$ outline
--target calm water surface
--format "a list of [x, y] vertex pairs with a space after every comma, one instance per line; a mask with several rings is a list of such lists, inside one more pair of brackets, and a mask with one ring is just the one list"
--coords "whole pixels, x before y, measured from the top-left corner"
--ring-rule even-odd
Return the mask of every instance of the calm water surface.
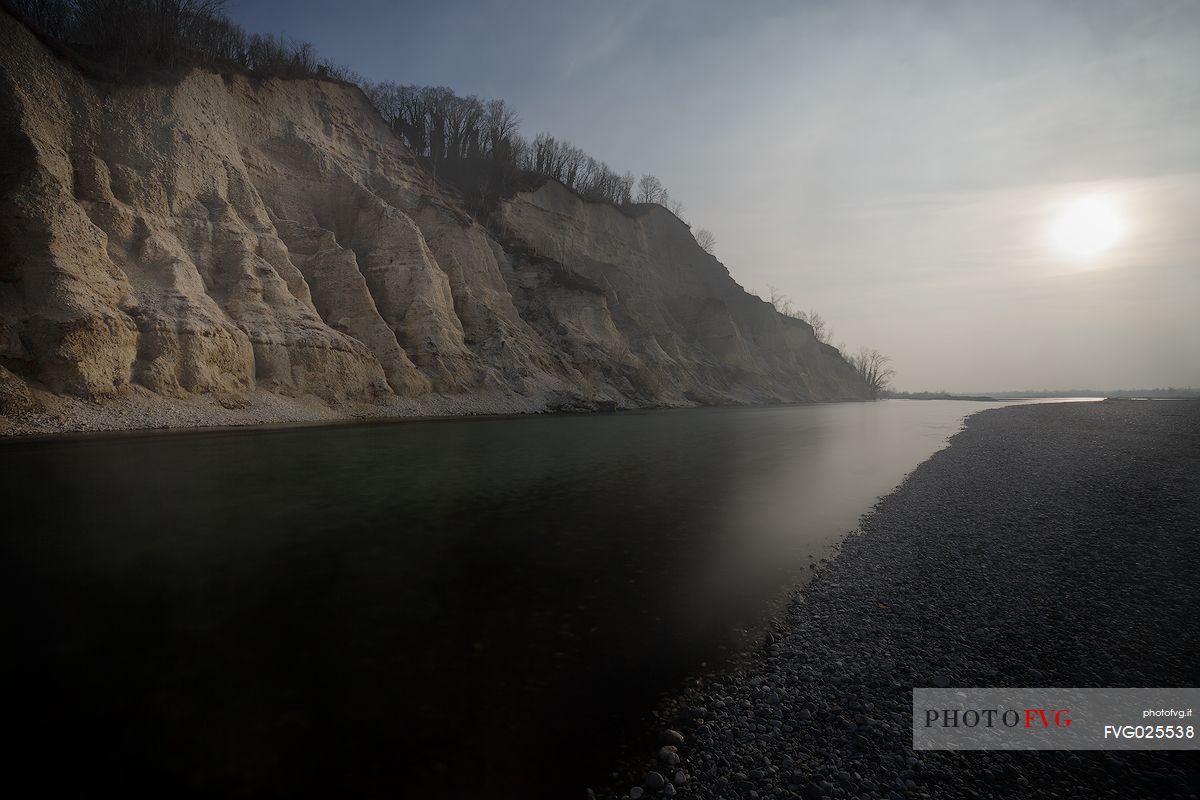
[[40, 795], [133, 796], [582, 797], [582, 786], [602, 784], [623, 742], [637, 741], [660, 692], [677, 689], [686, 676], [721, 663], [743, 629], [761, 625], [774, 600], [886, 493], [957, 430], [964, 415], [996, 404], [944, 401], [887, 401], [879, 403], [465, 420], [0, 444], [4, 508], [11, 523], [0, 537], [6, 719], [19, 738], [8, 749], [9, 773], [34, 781]]

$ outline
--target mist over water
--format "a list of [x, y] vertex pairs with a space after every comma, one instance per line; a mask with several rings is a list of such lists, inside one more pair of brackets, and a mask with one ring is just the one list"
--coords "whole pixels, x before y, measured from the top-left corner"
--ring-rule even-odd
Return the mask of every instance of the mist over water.
[[879, 497], [945, 442], [966, 414], [1002, 403], [888, 401], [873, 403], [447, 421], [3, 444], [6, 507], [46, 509], [9, 527], [0, 539], [7, 685], [21, 687], [9, 719], [25, 732], [20, 759], [74, 766], [46, 773], [54, 790], [103, 786], [170, 795], [417, 792], [554, 795], [604, 780], [620, 743], [637, 737], [658, 693], [727, 658], [742, 629], [759, 627], [777, 601]]

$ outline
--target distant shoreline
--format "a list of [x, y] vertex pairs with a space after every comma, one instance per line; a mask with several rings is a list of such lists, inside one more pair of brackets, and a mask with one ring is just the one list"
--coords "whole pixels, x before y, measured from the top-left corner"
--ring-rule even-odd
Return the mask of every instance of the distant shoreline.
[[887, 393], [880, 399], [917, 400], [952, 400], [994, 402], [1009, 399], [1026, 399], [1024, 398], [1012, 398], [996, 397], [985, 395], [963, 395], [944, 393], [930, 393], [924, 392], [916, 393], [896, 392], [894, 393]]
[[918, 400], [935, 399], [997, 401], [1028, 399], [1200, 399], [1200, 391], [1189, 387], [1168, 387], [1149, 389], [1116, 389], [1107, 391], [1090, 389], [1064, 390], [1013, 390], [997, 391], [978, 394], [924, 391], [913, 392], [901, 391], [885, 391], [880, 399], [911, 399]]

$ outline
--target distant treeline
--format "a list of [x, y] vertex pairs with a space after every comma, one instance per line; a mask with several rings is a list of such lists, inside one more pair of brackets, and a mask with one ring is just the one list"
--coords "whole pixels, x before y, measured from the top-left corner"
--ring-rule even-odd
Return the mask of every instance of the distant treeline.
[[[584, 198], [617, 204], [658, 203], [682, 218], [683, 206], [672, 199], [657, 177], [618, 171], [575, 146], [544, 132], [529, 140], [520, 135], [518, 114], [501, 99], [483, 100], [473, 96], [459, 96], [449, 88], [407, 85], [391, 81], [373, 83], [346, 67], [319, 56], [311, 43], [248, 32], [224, 16], [225, 0], [0, 0], [5, 6], [43, 36], [68, 47], [76, 55], [120, 78], [131, 78], [184, 66], [199, 65], [238, 70], [263, 77], [335, 79], [359, 85], [394, 132], [435, 170], [446, 161], [489, 160], [557, 180]], [[716, 240], [710, 231], [696, 231], [699, 244], [711, 253]]]
[[953, 394], [944, 390], [936, 391], [925, 391], [913, 392], [886, 390], [881, 393], [881, 397], [888, 399], [933, 400], [939, 399], [950, 400], [995, 401], [994, 397], [987, 395]]

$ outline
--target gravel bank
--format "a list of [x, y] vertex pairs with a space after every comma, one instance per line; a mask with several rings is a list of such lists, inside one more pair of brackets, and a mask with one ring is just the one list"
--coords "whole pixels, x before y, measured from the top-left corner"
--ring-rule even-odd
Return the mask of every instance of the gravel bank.
[[709, 679], [670, 705], [662, 722], [683, 735], [649, 761], [626, 796], [718, 798], [943, 798], [1010, 797], [1190, 798], [1200, 793], [1200, 753], [1009, 752], [959, 753], [909, 750], [913, 686], [1196, 686], [1200, 675], [1200, 401], [1109, 402], [1020, 406], [982, 412], [873, 511], [811, 583], [796, 595], [762, 647], [728, 674]]
[[182, 398], [165, 397], [134, 386], [121, 396], [100, 402], [38, 393], [36, 402], [9, 409], [0, 402], [0, 436], [39, 436], [86, 432], [300, 424], [374, 419], [542, 413], [567, 410], [595, 410], [594, 406], [551, 391], [537, 396], [525, 396], [499, 389], [455, 395], [434, 394], [418, 398], [392, 398], [389, 402], [330, 405], [313, 396], [291, 398], [261, 390], [235, 399], [193, 394]]

